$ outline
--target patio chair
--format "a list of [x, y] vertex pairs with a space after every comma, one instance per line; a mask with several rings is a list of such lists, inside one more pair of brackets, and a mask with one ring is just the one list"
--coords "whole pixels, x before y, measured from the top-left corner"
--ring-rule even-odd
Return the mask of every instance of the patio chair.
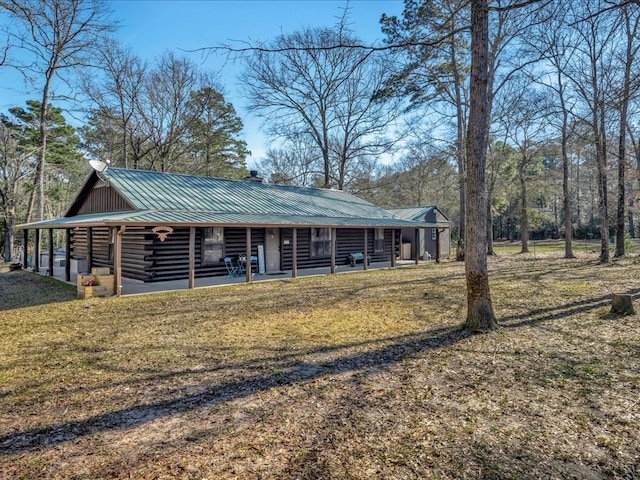
[[240, 268], [238, 265], [234, 264], [233, 260], [229, 257], [225, 257], [224, 260], [225, 266], [230, 277], [237, 277], [241, 275]]

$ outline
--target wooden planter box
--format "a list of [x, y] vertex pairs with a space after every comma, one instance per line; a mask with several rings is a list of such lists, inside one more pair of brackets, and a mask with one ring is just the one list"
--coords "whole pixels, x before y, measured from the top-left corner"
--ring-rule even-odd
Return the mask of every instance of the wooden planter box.
[[[77, 294], [79, 298], [99, 297], [110, 296], [114, 296], [114, 279], [113, 275], [100, 275], [93, 274], [89, 275], [77, 275]], [[94, 285], [85, 285], [90, 282]]]

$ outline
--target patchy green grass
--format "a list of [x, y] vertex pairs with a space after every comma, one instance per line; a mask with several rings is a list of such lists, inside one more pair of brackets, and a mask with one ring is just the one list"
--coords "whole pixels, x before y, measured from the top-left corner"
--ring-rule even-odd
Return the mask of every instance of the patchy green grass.
[[[531, 240], [528, 242], [529, 254], [544, 254], [553, 253], [563, 255], [565, 248], [564, 240]], [[504, 255], [520, 254], [522, 247], [520, 240], [511, 242], [495, 242], [494, 247], [495, 254]], [[599, 251], [600, 245], [599, 241], [589, 241], [587, 242], [574, 240], [572, 246], [573, 250], [581, 254]]]
[[[530, 254], [544, 254], [555, 253], [564, 256], [565, 246], [564, 240], [530, 240], [528, 246]], [[572, 244], [572, 248], [575, 255], [586, 255], [599, 253], [601, 248], [599, 240], [573, 240]], [[503, 255], [520, 254], [522, 246], [520, 241], [508, 242], [501, 241], [494, 244], [494, 250], [496, 254]], [[625, 238], [625, 251], [627, 255], [634, 255], [640, 251], [638, 239]], [[612, 256], [615, 250], [615, 244], [610, 244], [610, 248]]]
[[490, 259], [492, 294], [501, 328], [487, 335], [471, 335], [459, 329], [465, 314], [464, 266], [453, 262], [416, 267], [122, 298], [75, 300], [73, 288], [26, 272], [0, 273], [0, 331], [0, 478], [13, 478], [419, 479], [428, 478], [636, 478], [640, 473], [640, 332], [638, 316], [616, 317], [608, 313], [611, 292], [640, 293], [640, 264], [635, 257], [600, 266], [594, 254], [567, 261], [558, 254], [536, 254], [502, 255]]

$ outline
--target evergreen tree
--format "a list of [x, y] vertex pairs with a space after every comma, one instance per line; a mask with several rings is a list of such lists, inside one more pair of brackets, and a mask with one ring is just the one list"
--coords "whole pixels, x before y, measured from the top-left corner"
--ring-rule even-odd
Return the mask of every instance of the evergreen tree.
[[239, 138], [243, 125], [232, 104], [225, 101], [223, 94], [211, 87], [204, 87], [196, 91], [192, 92], [187, 106], [186, 133], [187, 150], [190, 164], [187, 168], [193, 174], [230, 178], [244, 178], [247, 172], [245, 160], [248, 154], [246, 142]]

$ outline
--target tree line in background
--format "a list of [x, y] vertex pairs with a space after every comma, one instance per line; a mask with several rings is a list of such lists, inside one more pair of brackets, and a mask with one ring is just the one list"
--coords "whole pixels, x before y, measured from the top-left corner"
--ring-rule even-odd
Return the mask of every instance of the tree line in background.
[[[451, 217], [460, 260], [465, 256], [464, 241], [468, 203], [477, 204], [477, 198], [467, 198], [468, 177], [470, 132], [483, 137], [482, 188], [487, 253], [493, 253], [493, 239], [520, 240], [525, 253], [530, 238], [565, 238], [565, 256], [572, 257], [572, 238], [601, 239], [601, 261], [609, 260], [609, 238], [616, 237], [615, 256], [625, 255], [624, 236], [639, 237], [640, 143], [638, 65], [640, 7], [632, 1], [614, 5], [605, 0], [531, 1], [406, 0], [402, 17], [381, 16], [384, 45], [366, 46], [349, 29], [349, 8], [333, 28], [307, 27], [237, 52], [245, 63], [240, 85], [251, 112], [263, 121], [264, 130], [276, 144], [256, 166], [269, 182], [345, 189], [384, 207], [437, 204]], [[2, 116], [0, 161], [5, 257], [10, 258], [14, 223], [62, 213], [83, 175], [84, 158], [108, 160], [115, 166], [238, 178], [246, 175], [247, 144], [241, 139], [242, 121], [214, 77], [171, 51], [149, 63], [112, 39], [116, 27], [101, 0], [0, 0], [6, 42], [0, 53], [0, 70], [18, 69], [37, 100], [12, 108]], [[481, 132], [470, 119], [473, 87], [473, 29], [484, 17], [486, 13], [486, 31], [482, 72]], [[64, 117], [75, 113], [79, 101], [83, 108], [79, 128], [71, 128]]]

